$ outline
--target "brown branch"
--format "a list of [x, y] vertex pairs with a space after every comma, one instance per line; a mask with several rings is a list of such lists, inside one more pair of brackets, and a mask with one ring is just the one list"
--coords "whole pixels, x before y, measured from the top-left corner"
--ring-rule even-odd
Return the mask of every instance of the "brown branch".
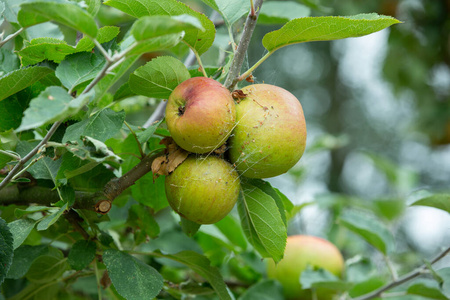
[[263, 0], [256, 0], [253, 7], [246, 20], [243, 32], [238, 46], [236, 52], [235, 56], [230, 67], [230, 70], [224, 84], [231, 92], [239, 80], [239, 76], [244, 60], [254, 29], [256, 26], [257, 21], [262, 4]]
[[[367, 300], [379, 297], [386, 291], [400, 285], [421, 275], [423, 271], [427, 269], [427, 265], [425, 264], [411, 272], [406, 274], [403, 276], [383, 286], [378, 289], [367, 294], [353, 299], [354, 300]], [[443, 251], [434, 258], [430, 263], [433, 264], [435, 263], [450, 253], [450, 247], [449, 247]]]
[[64, 217], [73, 225], [74, 229], [82, 235], [85, 240], [89, 240], [90, 238], [90, 236], [85, 229], [81, 226], [80, 222], [81, 222], [85, 221], [73, 210], [71, 208], [66, 214], [65, 212]]

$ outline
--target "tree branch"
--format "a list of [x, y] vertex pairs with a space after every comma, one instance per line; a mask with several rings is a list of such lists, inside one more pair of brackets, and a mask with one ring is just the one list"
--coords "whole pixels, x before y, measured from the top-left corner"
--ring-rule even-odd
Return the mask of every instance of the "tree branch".
[[[422, 274], [425, 269], [426, 271], [427, 265], [425, 264], [411, 272], [395, 280], [388, 284], [387, 284], [372, 292], [353, 299], [354, 300], [367, 300], [379, 297], [386, 291], [402, 284], [417, 277]], [[435, 263], [450, 253], [450, 247], [449, 247], [443, 251], [433, 259], [430, 263], [433, 264]]]
[[0, 40], [0, 48], [9, 41], [14, 38], [21, 33], [24, 29], [25, 28], [20, 28], [19, 30], [7, 36], [4, 40]]
[[229, 73], [226, 79], [224, 84], [230, 91], [234, 89], [235, 86], [239, 80], [239, 76], [244, 59], [255, 27], [256, 25], [260, 10], [263, 0], [256, 0], [254, 4], [254, 9], [252, 9], [247, 18], [244, 28], [235, 56], [231, 65]]

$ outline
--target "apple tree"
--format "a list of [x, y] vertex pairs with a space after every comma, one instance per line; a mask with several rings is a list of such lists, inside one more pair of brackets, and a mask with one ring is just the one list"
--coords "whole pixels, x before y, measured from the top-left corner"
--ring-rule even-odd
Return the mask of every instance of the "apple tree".
[[[424, 261], [401, 265], [392, 264], [392, 258], [401, 254], [389, 222], [397, 218], [395, 203], [334, 202], [325, 208], [333, 211], [333, 229], [360, 254], [341, 249], [335, 233], [329, 235], [331, 242], [315, 237], [301, 236], [291, 237], [290, 225], [306, 205], [292, 201], [269, 178], [293, 171], [303, 154], [331, 147], [326, 142], [307, 145], [308, 117], [295, 95], [271, 82], [261, 82], [253, 73], [275, 53], [294, 44], [362, 37], [402, 22], [393, 17], [374, 13], [334, 16], [316, 1], [209, 0], [195, 1], [159, 0], [0, 0], [0, 133], [0, 278], [2, 299], [354, 299], [362, 300], [388, 297], [396, 299], [449, 299], [450, 268], [434, 268], [450, 251], [447, 246], [433, 258], [423, 257]], [[416, 199], [411, 205], [430, 206], [450, 213], [450, 195], [430, 193]], [[249, 46], [262, 43], [264, 54], [249, 58]], [[273, 28], [256, 41], [255, 28]], [[136, 112], [145, 112], [147, 121], [138, 123], [133, 117]], [[368, 247], [375, 253], [372, 258], [363, 254]]]

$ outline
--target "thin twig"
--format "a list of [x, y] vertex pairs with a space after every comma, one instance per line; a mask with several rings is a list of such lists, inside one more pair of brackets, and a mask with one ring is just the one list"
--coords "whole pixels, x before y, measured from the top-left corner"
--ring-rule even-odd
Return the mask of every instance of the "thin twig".
[[396, 271], [394, 266], [393, 266], [392, 262], [389, 257], [385, 255], [384, 258], [386, 262], [388, 268], [393, 280], [398, 280], [398, 276], [397, 271]]
[[25, 28], [20, 28], [19, 30], [13, 33], [8, 36], [3, 40], [0, 41], [0, 48], [9, 41], [14, 38], [21, 33], [24, 29]]
[[[426, 263], [418, 268], [411, 272], [383, 286], [378, 289], [367, 294], [353, 299], [354, 300], [367, 300], [379, 297], [386, 291], [402, 284], [417, 277], [422, 274], [427, 267]], [[433, 259], [430, 263], [431, 264], [435, 263], [450, 253], [450, 247], [449, 247], [443, 251]]]
[[256, 27], [257, 19], [259, 15], [260, 9], [262, 5], [263, 0], [256, 0], [254, 4], [254, 8], [255, 12], [252, 13], [253, 8], [247, 17], [242, 35], [235, 55], [231, 65], [229, 73], [226, 79], [224, 84], [230, 91], [233, 90], [238, 81], [242, 65], [255, 27]]
[[18, 160], [20, 160], [20, 156], [17, 155], [9, 151], [1, 150], [0, 149], [0, 154], [2, 154], [8, 156], [13, 159]]

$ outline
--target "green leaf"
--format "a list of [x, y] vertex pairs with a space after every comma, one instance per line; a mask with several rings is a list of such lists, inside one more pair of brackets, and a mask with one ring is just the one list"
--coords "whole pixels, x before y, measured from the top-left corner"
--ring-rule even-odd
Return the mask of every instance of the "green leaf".
[[90, 161], [82, 160], [78, 157], [67, 151], [62, 157], [62, 162], [57, 174], [56, 179], [62, 179], [64, 178], [69, 179], [89, 171], [96, 167], [99, 163], [94, 161]]
[[37, 38], [32, 40], [23, 48], [18, 52], [21, 58], [21, 62], [23, 66], [26, 66], [40, 62], [46, 59], [57, 62], [58, 63], [64, 59], [66, 55], [71, 54], [75, 52], [75, 48], [69, 45], [65, 41], [53, 38], [46, 37], [44, 38]]
[[353, 285], [353, 283], [343, 281], [338, 278], [334, 275], [327, 271], [323, 269], [313, 270], [309, 268], [301, 272], [300, 281], [302, 289], [309, 289], [313, 288], [317, 290], [318, 289], [326, 289], [330, 290], [343, 292], [349, 290]]
[[25, 3], [21, 4], [21, 9], [18, 14], [18, 20], [22, 27], [27, 27], [49, 21], [55, 21], [86, 34], [87, 35], [95, 38], [97, 34], [97, 26], [93, 17], [79, 6], [73, 3], [67, 2], [63, 3], [40, 1]]
[[6, 221], [0, 218], [0, 284], [2, 284], [11, 266], [13, 259], [13, 246], [14, 242], [13, 235], [10, 230]]
[[94, 17], [95, 17], [100, 9], [102, 2], [101, 0], [74, 0], [77, 2], [84, 2], [85, 5], [87, 5], [86, 10], [88, 12]]
[[135, 232], [135, 239], [137, 244], [139, 244], [146, 241], [147, 235], [153, 239], [157, 237], [160, 233], [160, 229], [158, 224], [154, 218], [152, 214], [147, 207], [142, 205], [137, 204], [130, 206], [129, 213], [127, 223], [134, 225], [141, 234]]
[[107, 249], [103, 255], [103, 260], [108, 271], [108, 274], [114, 286], [119, 294], [129, 300], [151, 299], [157, 296], [163, 287], [163, 278], [155, 269], [139, 260], [123, 252], [113, 249]]
[[63, 254], [60, 250], [53, 247], [50, 247], [48, 252], [36, 258], [31, 265], [25, 277], [32, 282], [41, 284], [53, 281], [61, 277], [65, 271], [67, 267], [67, 260]]
[[183, 251], [176, 254], [171, 255], [167, 255], [161, 254], [157, 256], [159, 256], [171, 259], [185, 265], [203, 277], [209, 282], [216, 292], [220, 299], [231, 299], [226, 286], [220, 273], [219, 269], [210, 265], [210, 261], [204, 256], [193, 251]]
[[[100, 44], [108, 42], [115, 38], [119, 33], [120, 32], [120, 28], [115, 26], [104, 26], [99, 29], [97, 36], [97, 40]], [[77, 44], [74, 52], [91, 51], [94, 47], [95, 45], [92, 39], [88, 36], [84, 36]]]
[[386, 280], [384, 278], [376, 277], [372, 277], [368, 279], [357, 283], [349, 291], [349, 295], [353, 298], [355, 298], [364, 295], [373, 291], [381, 287], [386, 284]]
[[145, 16], [165, 15], [172, 16], [187, 14], [196, 18], [200, 21], [202, 26], [205, 30], [203, 31], [199, 29], [190, 29], [185, 31], [184, 39], [187, 44], [198, 52], [200, 55], [207, 51], [211, 46], [214, 40], [215, 34], [215, 28], [213, 23], [204, 15], [189, 8], [186, 4], [173, 0], [141, 0], [137, 1], [133, 0], [109, 0], [104, 2], [104, 4], [114, 7], [128, 14], [137, 18]]
[[15, 70], [19, 68], [19, 62], [18, 58], [16, 54], [10, 50], [5, 48], [1, 48], [0, 51], [0, 77], [6, 73], [8, 73]]
[[448, 194], [437, 194], [431, 196], [420, 199], [411, 204], [411, 206], [427, 206], [432, 207], [443, 210], [449, 213], [450, 213], [450, 195]]
[[21, 209], [17, 208], [15, 209], [14, 214], [16, 218], [20, 218], [24, 216], [24, 215], [31, 214], [35, 212], [39, 212], [46, 211], [52, 209], [54, 209], [54, 207], [40, 206], [30, 206], [25, 209]]
[[118, 166], [122, 162], [122, 158], [116, 155], [113, 151], [109, 150], [107, 146], [102, 142], [90, 137], [86, 136], [82, 138], [83, 145], [72, 144], [71, 142], [68, 142], [67, 150], [71, 152], [76, 156], [83, 160], [90, 161], [98, 163], [109, 162], [114, 164]]
[[137, 42], [132, 35], [130, 36], [123, 41], [122, 45], [122, 49], [125, 48], [126, 50], [126, 45], [128, 45], [133, 49], [128, 51], [127, 52], [127, 57], [136, 55], [140, 55], [144, 53], [157, 51], [169, 49], [175, 46], [182, 41], [183, 33], [176, 33], [174, 34], [170, 34], [150, 39]]
[[139, 179], [131, 188], [131, 193], [134, 199], [140, 203], [153, 208], [155, 212], [157, 212], [164, 208], [168, 206], [168, 202], [165, 193], [165, 183], [164, 185], [165, 177], [161, 176], [154, 180], [153, 175], [150, 171], [149, 173]]
[[31, 266], [33, 261], [38, 257], [48, 251], [48, 246], [44, 245], [33, 246], [29, 245], [23, 245], [19, 247], [14, 251], [14, 256], [12, 264], [7, 274], [7, 278], [16, 279], [22, 278], [28, 271]]
[[285, 299], [283, 295], [283, 291], [282, 287], [278, 281], [272, 280], [263, 280], [252, 286], [243, 293], [239, 298], [239, 300], [252, 300], [256, 299], [261, 300], [281, 300]]
[[101, 70], [106, 62], [104, 57], [100, 54], [96, 52], [95, 53], [79, 52], [66, 57], [66, 59], [61, 62], [56, 69], [55, 74], [64, 86], [71, 91], [75, 90], [85, 83], [95, 78], [96, 76]]
[[196, 223], [186, 219], [180, 216], [180, 223], [182, 230], [187, 236], [192, 237], [197, 233], [201, 225], [201, 224]]
[[[9, 152], [16, 154], [14, 151], [18, 142], [18, 139], [16, 135], [13, 130], [9, 130], [5, 132], [0, 132], [0, 150], [1, 150]], [[1, 169], [10, 161], [14, 159], [10, 156], [6, 154], [0, 153], [0, 169]]]
[[79, 271], [86, 267], [94, 260], [96, 252], [96, 246], [95, 242], [91, 241], [84, 240], [80, 240], [74, 243], [68, 255], [68, 262], [72, 269]]
[[18, 132], [26, 130], [32, 129], [66, 119], [68, 117], [74, 115], [88, 103], [93, 96], [93, 92], [88, 93], [74, 99], [69, 95], [65, 89], [55, 86], [50, 86], [37, 97], [31, 100], [29, 107], [25, 110], [21, 125], [16, 131]]
[[190, 78], [189, 72], [182, 62], [175, 58], [167, 56], [161, 56], [163, 57], [158, 57], [152, 60], [145, 65], [137, 69], [130, 75], [129, 82], [130, 88], [134, 93], [150, 97], [165, 99], [167, 100], [174, 88], [184, 81]]
[[394, 220], [400, 217], [404, 211], [405, 209], [405, 201], [402, 199], [377, 199], [372, 202], [374, 211], [379, 215], [390, 221]]
[[286, 228], [274, 199], [260, 189], [244, 182], [242, 185], [242, 190], [239, 197], [238, 204], [238, 208], [244, 233], [249, 241], [263, 257], [271, 257], [276, 262], [280, 261], [283, 256], [286, 244], [287, 234]]
[[195, 17], [185, 14], [171, 17], [169, 16], [145, 16], [140, 18], [135, 22], [130, 30], [136, 41], [141, 41], [153, 38], [160, 37], [176, 33], [180, 33], [186, 30], [195, 29], [204, 30], [199, 20]]
[[[250, 1], [234, 0], [201, 0], [205, 3], [220, 13], [228, 26], [232, 25], [244, 15], [250, 11]], [[265, 3], [263, 6], [264, 7]]]
[[268, 1], [263, 4], [258, 18], [258, 24], [265, 24], [269, 25], [274, 24], [283, 24], [294, 19], [304, 17], [308, 17], [311, 13], [311, 9], [306, 6], [293, 1]]
[[5, 2], [5, 7], [4, 16], [7, 21], [11, 23], [18, 23], [17, 18], [17, 13], [18, 13], [20, 9], [20, 5], [25, 2], [27, 2], [30, 0], [3, 0], [4, 4]]
[[50, 68], [44, 67], [34, 66], [13, 71], [6, 74], [0, 78], [0, 101], [30, 86], [34, 83], [41, 79], [52, 72], [54, 71]]
[[228, 240], [245, 251], [247, 247], [247, 243], [243, 234], [242, 229], [238, 222], [229, 214], [224, 218], [218, 222], [214, 224], [227, 238]]
[[391, 233], [382, 223], [370, 216], [352, 211], [345, 211], [338, 220], [339, 224], [347, 228], [361, 237], [385, 255], [393, 250], [395, 241]]
[[353, 16], [343, 17], [309, 17], [294, 19], [285, 24], [281, 29], [267, 33], [263, 38], [262, 42], [264, 46], [270, 53], [282, 47], [296, 43], [316, 41], [324, 41], [363, 36], [368, 34], [373, 33], [400, 22], [396, 18], [374, 14], [361, 14]]
[[53, 214], [48, 215], [45, 217], [38, 223], [37, 228], [38, 231], [45, 230], [49, 229], [47, 228], [49, 227], [56, 222], [68, 207], [68, 203], [65, 203], [58, 211], [53, 213]]
[[445, 267], [447, 268], [443, 268], [436, 271], [437, 275], [443, 280], [442, 287], [444, 293], [449, 294], [450, 294], [450, 267]]
[[81, 144], [81, 136], [88, 136], [100, 141], [104, 142], [108, 139], [114, 136], [119, 132], [122, 127], [125, 117], [125, 112], [115, 112], [110, 109], [104, 109], [92, 115], [90, 118], [74, 124], [68, 127], [62, 140], [63, 142], [72, 141], [77, 141]]
[[[26, 170], [36, 179], [47, 179], [52, 180], [56, 185], [55, 178], [61, 163], [60, 160], [54, 160], [49, 157], [44, 157], [38, 161], [32, 166]], [[16, 148], [16, 152], [22, 157], [26, 156], [38, 143], [38, 141], [32, 142], [33, 143], [23, 141], [19, 141]], [[38, 158], [40, 154], [38, 152], [32, 159]], [[27, 164], [28, 166], [32, 161], [31, 159]]]
[[438, 283], [432, 280], [423, 279], [419, 281], [419, 282], [411, 284], [406, 291], [408, 295], [415, 295], [423, 297], [429, 299], [443, 300], [447, 300], [448, 298], [447, 296], [443, 294], [443, 293], [439, 287]]
[[143, 144], [147, 142], [153, 135], [160, 124], [162, 123], [163, 119], [161, 119], [161, 120], [153, 124], [147, 128], [143, 131], [136, 133], [138, 140], [141, 144]]
[[25, 240], [33, 229], [36, 222], [32, 220], [28, 219], [19, 219], [8, 224], [9, 227], [11, 232], [14, 239], [13, 248], [14, 250], [18, 248]]

